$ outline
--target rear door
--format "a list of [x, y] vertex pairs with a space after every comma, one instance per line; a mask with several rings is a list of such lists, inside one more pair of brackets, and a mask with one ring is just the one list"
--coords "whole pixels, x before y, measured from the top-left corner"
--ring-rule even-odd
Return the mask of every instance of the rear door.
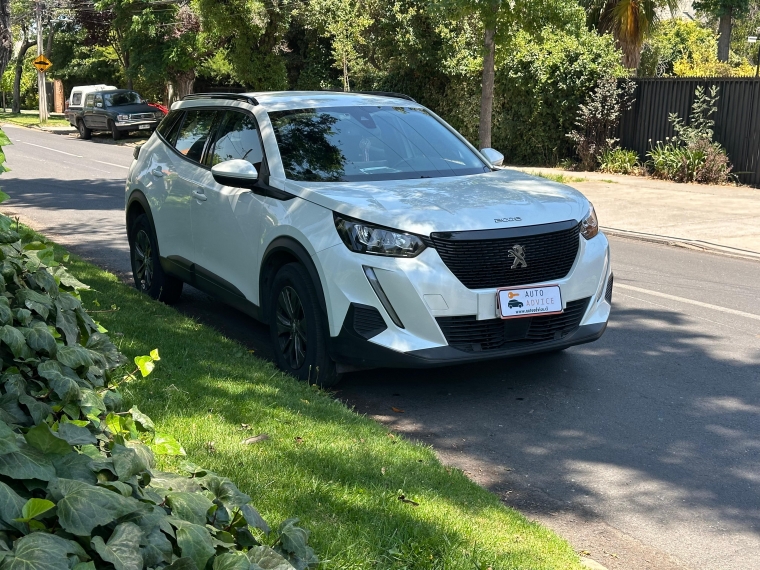
[[262, 213], [262, 199], [249, 190], [224, 186], [216, 182], [210, 172], [210, 167], [221, 162], [234, 159], [247, 160], [260, 171], [264, 157], [257, 124], [253, 116], [241, 110], [220, 111], [214, 138], [204, 157], [204, 164], [207, 169], [196, 181], [197, 186], [192, 208], [193, 230], [197, 264], [196, 271], [198, 279], [206, 278], [216, 282], [216, 286], [226, 289], [226, 294], [242, 297], [258, 305], [258, 278], [257, 255], [260, 238], [260, 217]]

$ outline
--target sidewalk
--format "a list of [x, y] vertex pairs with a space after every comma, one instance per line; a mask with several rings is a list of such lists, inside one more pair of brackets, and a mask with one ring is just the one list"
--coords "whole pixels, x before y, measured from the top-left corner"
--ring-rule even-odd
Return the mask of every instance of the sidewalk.
[[[641, 177], [585, 172], [570, 172], [559, 169], [531, 167], [512, 167], [527, 173], [565, 176], [569, 180], [567, 184], [583, 193], [594, 204], [602, 229], [607, 233], [674, 243], [760, 259], [760, 188], [682, 184]], [[582, 182], [572, 180], [583, 178]]]

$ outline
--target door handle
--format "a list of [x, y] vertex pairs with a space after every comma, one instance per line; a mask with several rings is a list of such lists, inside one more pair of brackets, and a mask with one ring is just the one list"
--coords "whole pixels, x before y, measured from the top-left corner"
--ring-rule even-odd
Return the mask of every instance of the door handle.
[[192, 192], [192, 193], [195, 198], [200, 201], [205, 201], [207, 200], [207, 196], [201, 191], [196, 190]]
[[157, 166], [151, 171], [150, 171], [153, 176], [159, 177], [163, 177], [164, 175], [164, 173], [161, 168]]

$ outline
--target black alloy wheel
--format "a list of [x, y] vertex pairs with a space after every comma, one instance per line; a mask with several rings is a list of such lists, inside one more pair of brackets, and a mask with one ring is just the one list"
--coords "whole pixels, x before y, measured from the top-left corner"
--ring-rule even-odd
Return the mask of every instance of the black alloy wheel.
[[267, 317], [270, 327], [270, 336], [274, 350], [275, 361], [281, 369], [304, 381], [325, 387], [335, 385], [340, 379], [335, 362], [330, 357], [328, 351], [329, 329], [326, 315], [321, 305], [317, 291], [318, 286], [312, 279], [307, 269], [299, 263], [290, 263], [279, 269], [268, 289]]
[[153, 260], [150, 239], [144, 228], [140, 228], [135, 237], [134, 252], [134, 258], [136, 266], [135, 273], [135, 281], [140, 284], [140, 289], [150, 289], [153, 281]]
[[183, 282], [175, 277], [166, 274], [161, 266], [154, 230], [146, 214], [142, 214], [136, 217], [129, 230], [130, 255], [134, 281], [137, 289], [155, 299], [168, 304], [174, 304], [182, 294]]
[[276, 321], [278, 341], [278, 348], [284, 360], [288, 362], [292, 370], [297, 370], [301, 368], [305, 360], [308, 341], [303, 305], [296, 291], [291, 286], [286, 286], [280, 291], [277, 302], [276, 315]]

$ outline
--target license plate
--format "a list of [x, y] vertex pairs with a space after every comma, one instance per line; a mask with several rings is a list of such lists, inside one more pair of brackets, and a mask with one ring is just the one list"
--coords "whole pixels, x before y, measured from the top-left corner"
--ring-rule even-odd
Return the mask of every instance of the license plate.
[[563, 308], [560, 287], [555, 285], [550, 286], [501, 289], [497, 291], [497, 303], [499, 314], [503, 319], [527, 317], [563, 313]]
[[149, 129], [150, 127], [150, 125], [148, 124], [141, 124], [143, 125], [139, 125], [139, 129]]

